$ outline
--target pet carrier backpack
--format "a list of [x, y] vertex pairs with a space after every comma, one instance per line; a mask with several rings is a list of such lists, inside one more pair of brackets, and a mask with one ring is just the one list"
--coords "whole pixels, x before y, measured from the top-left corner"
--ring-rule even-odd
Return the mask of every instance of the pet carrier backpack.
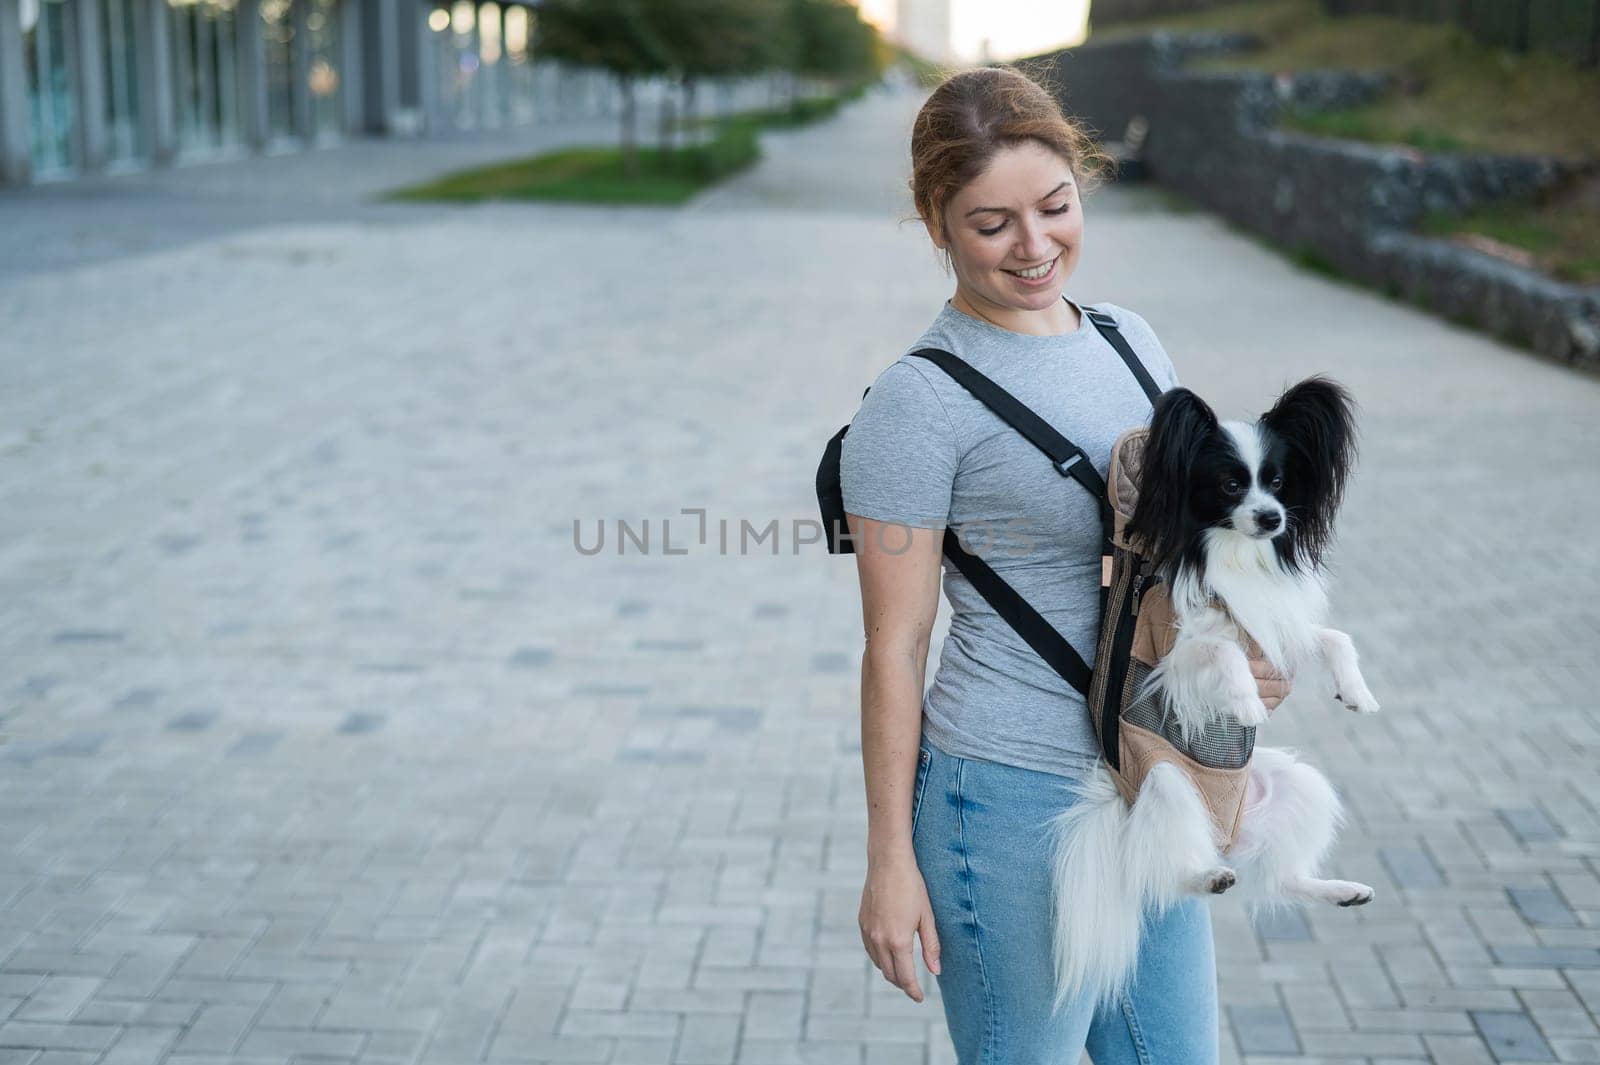
[[[1255, 730], [1229, 719], [1214, 721], [1199, 734], [1184, 736], [1157, 693], [1140, 693], [1144, 680], [1174, 644], [1174, 616], [1164, 582], [1124, 532], [1136, 501], [1139, 462], [1149, 429], [1141, 426], [1123, 433], [1114, 444], [1106, 483], [1083, 451], [1004, 389], [951, 352], [928, 348], [909, 353], [933, 363], [1039, 449], [1062, 476], [1074, 479], [1098, 502], [1103, 527], [1101, 621], [1093, 669], [1063, 636], [982, 559], [961, 546], [957, 532], [944, 528], [942, 553], [996, 611], [1067, 683], [1084, 695], [1106, 761], [1125, 799], [1132, 804], [1146, 775], [1158, 762], [1172, 762], [1190, 777], [1209, 809], [1219, 845], [1225, 848], [1237, 833]], [[829, 440], [817, 473], [816, 484], [828, 550], [835, 554], [854, 553], [845, 518], [839, 467], [847, 424]], [[1153, 403], [1161, 392], [1108, 314], [1085, 307], [1089, 319], [1116, 350]]]

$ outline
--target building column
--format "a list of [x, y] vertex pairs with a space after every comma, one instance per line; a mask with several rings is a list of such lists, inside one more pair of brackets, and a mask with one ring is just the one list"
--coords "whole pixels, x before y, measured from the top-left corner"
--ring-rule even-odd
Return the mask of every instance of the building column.
[[399, 95], [398, 101], [403, 122], [400, 131], [413, 136], [419, 133], [425, 121], [422, 81], [422, 53], [425, 42], [427, 7], [421, 0], [399, 0], [398, 11], [397, 44]]
[[419, 4], [416, 22], [418, 102], [423, 127], [431, 133], [437, 133], [448, 128], [450, 124], [441, 99], [441, 76], [437, 35], [429, 24], [431, 4], [423, 0]]
[[153, 163], [169, 164], [177, 154], [176, 87], [174, 83], [171, 22], [166, 0], [139, 0], [136, 9], [139, 24], [137, 69], [141, 106], [140, 120]]
[[271, 135], [268, 105], [264, 33], [259, 0], [237, 0], [235, 25], [237, 30], [240, 95], [241, 126], [245, 142], [252, 151], [259, 152], [265, 149]]
[[292, 124], [294, 134], [309, 146], [314, 138], [312, 111], [313, 105], [309, 82], [310, 56], [309, 3], [299, 0], [290, 7], [293, 32], [290, 55]]
[[75, 65], [78, 112], [77, 136], [81, 170], [87, 174], [104, 169], [109, 153], [109, 135], [107, 127], [104, 43], [100, 4], [92, 0], [81, 0], [77, 5], [75, 44], [78, 59]]
[[399, 50], [399, 0], [362, 0], [365, 16], [363, 23], [363, 129], [378, 134], [392, 134], [400, 104], [398, 68]]
[[[473, 54], [480, 64], [473, 82], [478, 91], [477, 110], [477, 125], [481, 128], [493, 128], [503, 124], [503, 117], [500, 111], [501, 91], [499, 79], [503, 69], [503, 21], [501, 25], [502, 38], [500, 60], [491, 66], [483, 61], [483, 2], [478, 2], [475, 8], [472, 41]], [[503, 7], [500, 15], [503, 20]]]
[[31, 180], [30, 125], [22, 43], [19, 0], [0, 0], [0, 184], [26, 184]]
[[361, 0], [341, 0], [339, 7], [339, 64], [342, 133], [355, 136], [363, 128], [363, 116], [362, 11]]

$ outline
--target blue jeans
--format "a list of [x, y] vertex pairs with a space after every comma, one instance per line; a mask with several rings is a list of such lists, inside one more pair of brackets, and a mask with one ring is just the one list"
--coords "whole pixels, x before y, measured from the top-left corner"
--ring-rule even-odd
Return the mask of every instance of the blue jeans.
[[949, 1029], [961, 1065], [1075, 1065], [1085, 1047], [1096, 1065], [1214, 1065], [1219, 1058], [1216, 976], [1209, 908], [1195, 897], [1147, 921], [1135, 978], [1122, 1000], [1095, 1011], [1087, 1002], [1069, 1002], [1055, 1012], [1048, 830], [1052, 818], [1075, 799], [1071, 778], [947, 754], [923, 738], [912, 805], [915, 854], [930, 897], [941, 949], [941, 974], [937, 977]]

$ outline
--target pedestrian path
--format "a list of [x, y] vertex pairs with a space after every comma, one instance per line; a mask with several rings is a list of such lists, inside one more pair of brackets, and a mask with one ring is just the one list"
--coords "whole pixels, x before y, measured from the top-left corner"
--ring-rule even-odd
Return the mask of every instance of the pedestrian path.
[[[762, 165], [684, 211], [505, 205], [304, 213], [91, 256], [56, 255], [66, 224], [30, 229], [46, 267], [0, 274], [0, 764], [0, 1065], [554, 1062], [871, 1065], [953, 1062], [936, 999], [914, 1005], [869, 968], [855, 924], [865, 856], [856, 681], [861, 629], [853, 566], [809, 541], [815, 457], [875, 375], [931, 318], [950, 287], [901, 193], [913, 97], [872, 94], [830, 124], [770, 137]], [[1365, 910], [1290, 913], [1254, 926], [1224, 902], [1216, 906], [1227, 1062], [1600, 1061], [1600, 855], [1596, 478], [1600, 385], [1365, 291], [1313, 275], [1207, 215], [1173, 210], [1151, 191], [1108, 188], [1088, 200], [1086, 247], [1070, 293], [1138, 308], [1160, 333], [1184, 380], [1233, 414], [1263, 410], [1285, 382], [1325, 369], [1362, 402], [1363, 457], [1340, 531], [1334, 600], [1385, 712], [1361, 721], [1298, 693], [1275, 714], [1268, 742], [1300, 746], [1328, 770], [1352, 809], [1336, 868], [1380, 890]], [[96, 209], [109, 225], [137, 223], [142, 194], [105, 190]]]

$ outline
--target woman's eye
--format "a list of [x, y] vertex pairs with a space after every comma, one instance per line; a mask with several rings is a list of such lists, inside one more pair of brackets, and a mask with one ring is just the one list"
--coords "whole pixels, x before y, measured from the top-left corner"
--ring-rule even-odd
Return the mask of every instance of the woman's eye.
[[[1006, 221], [1002, 222], [993, 227], [985, 229], [981, 228], [977, 231], [982, 235], [988, 237], [997, 235], [1006, 227]], [[1056, 208], [1042, 210], [1044, 214], [1053, 216], [1062, 215], [1070, 209], [1071, 205], [1070, 201]]]

